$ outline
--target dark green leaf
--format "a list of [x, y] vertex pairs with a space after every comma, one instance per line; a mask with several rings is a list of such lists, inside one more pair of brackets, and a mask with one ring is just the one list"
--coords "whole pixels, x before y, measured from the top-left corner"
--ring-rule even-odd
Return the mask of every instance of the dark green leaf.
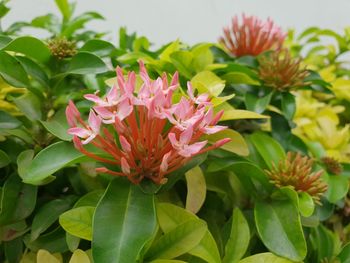
[[104, 56], [109, 56], [114, 49], [115, 51], [115, 47], [109, 42], [103, 40], [97, 39], [93, 39], [88, 41], [80, 48], [80, 51], [86, 51], [94, 54], [97, 56], [103, 57]]
[[9, 165], [11, 161], [9, 157], [4, 151], [0, 150], [0, 168], [2, 168], [8, 165], [8, 163]]
[[282, 111], [284, 115], [288, 120], [292, 120], [296, 110], [295, 96], [293, 94], [289, 93], [282, 93], [282, 101], [281, 105], [282, 107]]
[[14, 129], [20, 127], [22, 123], [18, 120], [6, 112], [2, 111], [0, 111], [0, 129]]
[[0, 50], [0, 74], [4, 79], [7, 82], [11, 85], [17, 87], [27, 87], [28, 85], [28, 78], [26, 73], [22, 65], [15, 58], [8, 54], [4, 51]]
[[154, 202], [154, 196], [145, 194], [135, 185], [131, 185], [129, 181], [118, 178], [113, 180], [108, 187], [104, 195], [98, 205], [93, 220], [93, 235], [92, 250], [94, 262], [99, 263], [108, 262], [112, 263], [127, 262], [136, 262], [140, 252], [144, 247], [152, 238], [157, 226]]
[[97, 56], [91, 53], [87, 52], [79, 52], [78, 54], [74, 56], [71, 60], [68, 68], [67, 73], [74, 74], [97, 74], [102, 73], [107, 71], [107, 68], [104, 62]]

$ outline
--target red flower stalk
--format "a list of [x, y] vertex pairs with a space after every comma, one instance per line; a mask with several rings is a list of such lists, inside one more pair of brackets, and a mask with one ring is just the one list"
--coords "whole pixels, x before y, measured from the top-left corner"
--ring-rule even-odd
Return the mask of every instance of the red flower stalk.
[[[86, 155], [100, 162], [120, 166], [122, 171], [114, 171], [103, 167], [97, 168], [98, 172], [119, 176], [126, 176], [131, 182], [137, 184], [146, 177], [159, 185], [167, 182], [166, 176], [181, 167], [193, 157], [218, 147], [230, 141], [230, 139], [223, 139], [206, 148], [207, 141], [200, 141], [201, 135], [217, 133], [227, 127], [216, 125], [223, 113], [223, 110], [214, 116], [213, 109], [207, 94], [201, 94], [195, 98], [192, 87], [188, 82], [188, 97], [183, 96], [178, 103], [173, 104], [173, 94], [178, 88], [178, 74], [175, 73], [169, 85], [166, 74], [155, 80], [151, 80], [142, 62], [140, 62], [140, 76], [143, 82], [139, 92], [135, 94], [135, 85], [136, 76], [135, 72], [129, 72], [127, 79], [124, 78], [121, 68], [117, 67], [117, 84], [111, 88], [106, 96], [101, 98], [95, 94], [84, 95], [86, 99], [94, 102], [95, 106], [91, 109], [87, 123], [83, 120], [73, 102], [69, 103], [66, 110], [67, 119], [70, 126], [68, 133], [74, 135], [73, 140], [76, 148]], [[103, 157], [87, 150], [84, 145], [91, 144], [107, 153], [107, 157]]]
[[238, 16], [233, 17], [231, 27], [224, 27], [224, 35], [219, 40], [233, 56], [239, 57], [247, 55], [256, 56], [268, 50], [276, 50], [282, 47], [286, 35], [279, 26], [275, 25], [269, 17], [266, 22], [254, 16], [247, 16], [242, 13], [242, 22], [240, 25]]

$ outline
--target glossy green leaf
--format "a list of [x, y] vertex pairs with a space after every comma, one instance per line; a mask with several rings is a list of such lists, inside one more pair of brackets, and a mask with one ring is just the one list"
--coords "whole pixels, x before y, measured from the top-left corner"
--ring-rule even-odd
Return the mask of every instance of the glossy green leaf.
[[100, 39], [93, 39], [88, 41], [78, 50], [80, 51], [84, 51], [89, 52], [96, 55], [101, 57], [110, 55], [110, 54], [115, 48], [111, 43]]
[[250, 93], [246, 93], [245, 98], [245, 104], [248, 110], [253, 111], [257, 113], [261, 113], [265, 111], [265, 110], [269, 104], [273, 93], [270, 93], [266, 95], [263, 97], [259, 97], [255, 94]]
[[191, 82], [194, 88], [198, 90], [199, 93], [208, 93], [215, 97], [218, 97], [222, 92], [225, 86], [225, 81], [221, 79], [212, 72], [208, 71], [203, 71], [195, 75], [191, 80]]
[[265, 162], [268, 167], [271, 168], [273, 163], [276, 165], [280, 162], [278, 161], [285, 159], [285, 153], [281, 145], [275, 140], [271, 137], [261, 132], [257, 132], [248, 137], [250, 138], [250, 139]]
[[55, 0], [55, 2], [59, 9], [64, 19], [65, 20], [69, 20], [69, 19], [71, 16], [71, 10], [68, 0]]
[[303, 192], [298, 195], [299, 197], [299, 210], [302, 216], [307, 217], [311, 216], [313, 213], [315, 209], [315, 205], [313, 200], [311, 196], [308, 193], [304, 192]]
[[12, 51], [17, 52], [15, 53], [20, 53], [37, 61], [43, 63], [47, 63], [51, 56], [51, 53], [49, 49], [46, 44], [45, 44], [40, 40], [36, 38], [28, 36], [22, 36], [24, 37], [19, 37], [10, 42], [7, 46], [3, 48], [3, 50]]
[[271, 253], [260, 253], [262, 254], [258, 254], [245, 258], [238, 262], [241, 263], [297, 263], [294, 261], [292, 261], [285, 258], [279, 257]]
[[252, 78], [248, 75], [242, 72], [230, 72], [222, 76], [222, 79], [226, 80], [228, 84], [245, 84], [254, 85], [258, 85], [260, 84], [259, 81], [256, 80]]
[[333, 175], [329, 175], [327, 180], [326, 182], [328, 186], [327, 192], [325, 194], [326, 198], [332, 203], [335, 203], [344, 197], [347, 193], [349, 188], [348, 179], [348, 178], [341, 176]]
[[191, 52], [182, 50], [180, 51], [176, 51], [170, 54], [170, 57], [171, 61], [179, 71], [180, 75], [182, 75], [188, 79], [191, 79], [193, 74], [191, 64], [192, 64], [193, 56]]
[[208, 139], [209, 143], [214, 143], [222, 139], [226, 138], [230, 138], [232, 140], [220, 147], [223, 149], [240, 155], [245, 156], [249, 155], [249, 150], [244, 138], [239, 133], [235, 131], [230, 129], [227, 129], [211, 135], [206, 136], [206, 139]]
[[33, 220], [31, 230], [31, 241], [36, 240], [39, 236], [42, 233], [48, 229], [59, 217], [62, 213], [66, 211], [71, 207], [74, 200], [74, 198], [68, 197], [64, 199], [56, 199], [45, 204], [37, 211]]
[[37, 187], [29, 185], [23, 184], [20, 179], [17, 175], [13, 174], [6, 181], [2, 189], [1, 200], [0, 225], [4, 225], [20, 221], [26, 218], [31, 214], [34, 209], [36, 203]]
[[184, 254], [188, 252], [199, 244], [201, 240], [204, 236], [206, 232], [207, 228], [206, 223], [197, 219], [191, 219], [177, 226], [173, 229], [166, 233], [158, 239], [148, 252], [146, 256], [151, 259], [172, 259]]
[[21, 127], [21, 122], [6, 112], [2, 111], [0, 111], [0, 129], [14, 129], [19, 127], [20, 125]]
[[26, 57], [22, 56], [16, 56], [16, 58], [21, 64], [27, 73], [29, 75], [34, 79], [38, 81], [39, 83], [45, 87], [48, 87], [49, 85], [49, 79], [46, 73], [42, 68], [41, 66], [40, 66], [32, 60]]
[[42, 117], [42, 112], [41, 105], [42, 101], [33, 93], [28, 91], [28, 92], [19, 97], [15, 98], [14, 102], [16, 105], [20, 110], [28, 119], [33, 121], [40, 120]]
[[276, 254], [287, 258], [294, 261], [301, 261], [305, 258], [307, 251], [306, 244], [302, 229], [298, 210], [291, 200], [288, 199], [284, 200], [273, 200], [269, 202], [257, 200], [254, 212], [257, 230], [265, 246], [271, 251]]
[[92, 220], [95, 209], [95, 207], [87, 206], [83, 206], [74, 208], [65, 212], [65, 213], [61, 214], [59, 218], [59, 222], [62, 227], [66, 231], [70, 234], [86, 240], [92, 240]]
[[347, 244], [343, 247], [341, 251], [337, 257], [337, 258], [341, 260], [341, 263], [350, 263], [350, 243]]
[[200, 167], [196, 166], [190, 170], [185, 173], [185, 176], [187, 184], [186, 209], [195, 214], [199, 211], [203, 204], [205, 200], [206, 194], [206, 184], [204, 176], [202, 171]]
[[[197, 216], [190, 212], [178, 206], [168, 203], [158, 203], [157, 206], [157, 214], [160, 227], [164, 233], [167, 233], [174, 229], [179, 225], [190, 220], [197, 219], [199, 220]], [[215, 241], [211, 233], [207, 230], [204, 236], [197, 246], [188, 252], [190, 254], [200, 258], [208, 262], [221, 263], [219, 251]]]
[[247, 249], [249, 244], [250, 236], [249, 226], [244, 216], [239, 208], [235, 208], [233, 212], [232, 219], [231, 230], [230, 235], [225, 247], [225, 255], [223, 259], [223, 263], [234, 263], [239, 261], [244, 255]]
[[19, 175], [22, 179], [30, 165], [32, 160], [34, 156], [34, 150], [29, 149], [22, 152], [21, 152], [17, 158], [18, 172]]
[[67, 142], [58, 142], [51, 145], [44, 149], [35, 156], [28, 169], [26, 173], [22, 176], [24, 183], [35, 184], [39, 184], [55, 172], [64, 167], [73, 163], [77, 162], [83, 158], [84, 158], [84, 155], [76, 150], [72, 144]]
[[65, 141], [69, 141], [72, 139], [72, 135], [68, 134], [67, 131], [69, 127], [69, 126], [66, 119], [65, 112], [64, 110], [60, 110], [55, 114], [53, 118], [52, 118], [48, 121], [41, 121], [42, 125], [46, 128], [45, 129], [60, 139]]
[[0, 168], [2, 168], [8, 165], [11, 161], [9, 157], [4, 151], [0, 150]]
[[214, 44], [208, 43], [203, 43], [205, 44], [200, 44], [195, 46], [191, 51], [193, 55], [193, 66], [196, 72], [200, 72], [206, 69], [206, 67], [214, 62], [214, 57], [210, 49], [210, 47]]
[[92, 191], [83, 196], [75, 203], [74, 208], [84, 206], [89, 206], [96, 207], [97, 205], [97, 204], [103, 195], [104, 191], [102, 190], [95, 190], [93, 191]]
[[292, 120], [296, 110], [296, 106], [295, 97], [293, 94], [289, 93], [282, 93], [282, 102], [281, 100], [282, 111], [284, 115], [288, 120]]
[[105, 72], [108, 70], [105, 63], [97, 56], [91, 53], [87, 52], [79, 52], [71, 59], [67, 72], [67, 73], [74, 74], [97, 74]]
[[13, 57], [4, 51], [0, 50], [0, 74], [5, 81], [11, 85], [15, 87], [17, 87], [24, 88], [28, 86], [28, 82], [29, 82], [27, 75], [22, 65]]
[[108, 262], [112, 263], [127, 262], [136, 262], [140, 252], [144, 247], [152, 238], [156, 229], [157, 225], [154, 202], [154, 196], [145, 194], [141, 191], [139, 187], [135, 185], [131, 185], [129, 181], [120, 178], [112, 180], [98, 205], [93, 220], [93, 231], [92, 252], [95, 263], [101, 263]]
[[153, 260], [149, 263], [186, 263], [185, 261], [177, 260], [161, 259], [155, 259], [157, 260]]

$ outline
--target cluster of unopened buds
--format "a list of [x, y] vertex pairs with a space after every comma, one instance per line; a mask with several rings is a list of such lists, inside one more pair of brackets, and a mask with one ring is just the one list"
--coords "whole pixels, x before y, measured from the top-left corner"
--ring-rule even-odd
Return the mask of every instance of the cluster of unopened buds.
[[286, 35], [270, 18], [264, 21], [254, 16], [247, 16], [243, 13], [241, 23], [236, 15], [232, 20], [231, 26], [223, 28], [224, 34], [219, 40], [232, 55], [239, 57], [247, 55], [256, 56], [268, 50], [277, 50], [281, 48]]
[[[91, 109], [86, 123], [74, 104], [70, 102], [66, 109], [66, 115], [68, 123], [71, 127], [67, 132], [73, 136], [74, 145], [79, 151], [101, 163], [105, 163], [122, 168], [118, 170], [102, 167], [96, 168], [97, 172], [120, 176], [125, 176], [133, 183], [137, 184], [146, 177], [157, 184], [164, 184], [167, 180], [167, 175], [181, 167], [193, 157], [213, 149], [217, 148], [230, 141], [227, 137], [209, 146], [207, 140], [200, 140], [205, 135], [209, 135], [224, 130], [225, 126], [216, 125], [222, 116], [222, 111], [214, 114], [213, 107], [207, 94], [196, 96], [190, 82], [188, 85], [187, 96], [182, 96], [177, 103], [173, 103], [173, 94], [179, 89], [178, 74], [174, 74], [169, 85], [166, 74], [155, 80], [150, 79], [143, 63], [140, 61], [140, 76], [143, 82], [137, 94], [136, 91], [136, 72], [129, 72], [125, 79], [121, 68], [117, 67], [117, 82], [103, 98], [95, 94], [84, 95], [86, 99], [95, 103]], [[102, 155], [87, 149], [86, 144], [90, 144], [104, 151], [108, 155]]]

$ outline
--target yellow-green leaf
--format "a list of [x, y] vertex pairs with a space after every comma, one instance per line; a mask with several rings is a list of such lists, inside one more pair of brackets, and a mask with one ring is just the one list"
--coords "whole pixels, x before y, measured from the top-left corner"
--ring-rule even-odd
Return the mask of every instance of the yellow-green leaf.
[[185, 176], [187, 184], [187, 188], [186, 209], [188, 210], [195, 214], [199, 211], [203, 204], [205, 200], [206, 194], [206, 184], [204, 176], [202, 171], [200, 167], [198, 166], [197, 166], [185, 173]]
[[245, 140], [242, 135], [235, 131], [230, 129], [226, 129], [218, 133], [206, 136], [206, 139], [208, 139], [209, 143], [214, 143], [219, 140], [226, 138], [230, 138], [232, 140], [228, 143], [227, 143], [221, 147], [222, 149], [235, 153], [239, 155], [245, 156], [249, 155], [249, 150]]
[[285, 258], [279, 257], [271, 253], [260, 253], [262, 254], [258, 254], [245, 258], [238, 262], [241, 263], [296, 263], [298, 262], [291, 261]]
[[78, 249], [76, 250], [75, 250], [69, 262], [70, 263], [90, 263], [90, 260], [87, 254], [83, 251], [79, 249]]
[[45, 250], [42, 249], [38, 251], [37, 256], [37, 263], [60, 263], [62, 262], [62, 258], [57, 257], [53, 255], [49, 252]]
[[191, 81], [193, 87], [197, 89], [199, 93], [208, 93], [209, 91], [209, 94], [215, 97], [218, 97], [222, 92], [225, 86], [225, 81], [220, 78], [212, 72], [208, 71], [203, 71], [194, 76]]
[[261, 84], [258, 81], [253, 79], [248, 75], [241, 72], [230, 72], [221, 77], [229, 83], [232, 84], [244, 84], [257, 85]]

